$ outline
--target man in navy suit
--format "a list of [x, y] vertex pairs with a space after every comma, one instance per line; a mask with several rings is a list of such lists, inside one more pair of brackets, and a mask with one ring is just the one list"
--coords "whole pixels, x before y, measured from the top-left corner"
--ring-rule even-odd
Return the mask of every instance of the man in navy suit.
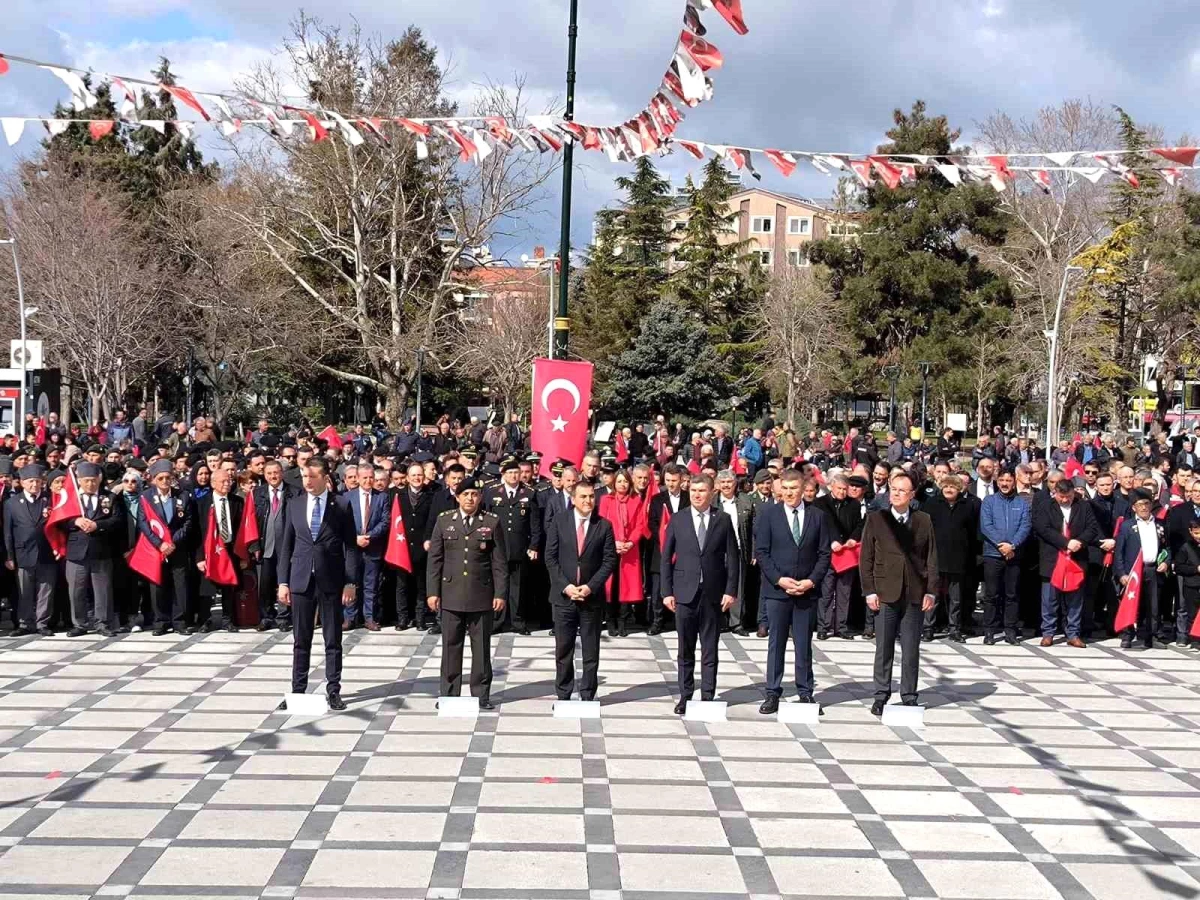
[[701, 700], [708, 701], [715, 699], [719, 641], [723, 614], [734, 605], [739, 585], [740, 559], [733, 521], [727, 513], [710, 505], [715, 486], [711, 476], [703, 474], [692, 479], [689, 486], [690, 509], [671, 517], [661, 558], [663, 606], [675, 615], [678, 640], [678, 670], [680, 697], [674, 713], [683, 715], [694, 692], [695, 647], [698, 636], [701, 648]]
[[[277, 568], [279, 603], [293, 608], [294, 643], [292, 693], [306, 692], [316, 612], [320, 610], [326, 657], [326, 683], [329, 709], [343, 710], [347, 707], [340, 697], [342, 656], [342, 606], [353, 606], [356, 594], [356, 575], [353, 549], [356, 543], [356, 532], [349, 512], [338, 503], [328, 488], [328, 466], [323, 457], [311, 457], [302, 469], [302, 482], [305, 493], [291, 501], [285, 508]], [[286, 710], [286, 699], [278, 708]]]
[[163, 556], [162, 585], [150, 584], [151, 602], [155, 612], [155, 636], [164, 635], [173, 627], [179, 635], [194, 633], [197, 613], [191, 569], [195, 524], [195, 501], [191, 492], [175, 486], [171, 463], [166, 460], [158, 460], [149, 467], [148, 474], [152, 486], [143, 492], [142, 497], [152, 508], [165, 527], [167, 534], [157, 534], [148, 515], [137, 516], [137, 528]]
[[823, 511], [802, 502], [804, 477], [798, 470], [788, 469], [781, 478], [781, 503], [761, 506], [755, 530], [755, 552], [762, 578], [761, 602], [766, 604], [769, 633], [767, 668], [766, 698], [759, 711], [766, 716], [778, 712], [789, 628], [792, 633], [795, 655], [795, 679], [800, 702], [813, 703], [812, 641], [820, 584], [830, 564], [831, 552], [829, 527]]
[[356, 535], [354, 547], [350, 551], [354, 558], [354, 566], [359, 575], [358, 589], [361, 595], [353, 605], [346, 607], [344, 614], [344, 630], [351, 630], [354, 626], [360, 598], [365, 628], [370, 631], [379, 631], [378, 616], [381, 611], [376, 602], [383, 550], [390, 527], [390, 508], [386, 494], [372, 490], [374, 478], [374, 466], [367, 458], [357, 464], [358, 486], [339, 498], [352, 517]]
[[[1134, 489], [1130, 494], [1134, 516], [1123, 523], [1116, 539], [1112, 572], [1122, 587], [1128, 583], [1131, 572], [1139, 556], [1144, 561], [1139, 599], [1136, 632], [1142, 648], [1151, 649], [1160, 624], [1159, 590], [1160, 578], [1170, 569], [1170, 551], [1168, 534], [1162, 522], [1152, 517], [1153, 499], [1150, 493], [1142, 489]], [[1134, 629], [1130, 628], [1121, 634], [1121, 649], [1132, 649]]]

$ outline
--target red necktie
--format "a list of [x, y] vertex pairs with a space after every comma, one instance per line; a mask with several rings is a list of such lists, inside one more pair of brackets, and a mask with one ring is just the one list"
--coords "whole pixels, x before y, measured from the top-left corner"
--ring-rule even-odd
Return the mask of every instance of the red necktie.
[[280, 504], [278, 489], [272, 489], [271, 509], [272, 515], [278, 512]]

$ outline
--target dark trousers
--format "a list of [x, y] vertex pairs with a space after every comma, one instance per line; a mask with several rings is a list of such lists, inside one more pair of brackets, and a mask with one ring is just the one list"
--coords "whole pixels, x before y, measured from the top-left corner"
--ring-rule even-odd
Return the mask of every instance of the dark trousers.
[[881, 603], [876, 619], [877, 636], [875, 652], [874, 671], [875, 699], [886, 702], [890, 698], [896, 638], [899, 634], [902, 655], [900, 688], [901, 700], [915, 700], [917, 696], [920, 638], [924, 620], [921, 606], [902, 600], [896, 603]]
[[1136, 632], [1137, 639], [1147, 647], [1151, 647], [1160, 627], [1160, 608], [1159, 604], [1160, 580], [1158, 574], [1154, 572], [1151, 564], [1147, 564], [1141, 585]]
[[303, 693], [307, 691], [311, 651], [315, 628], [315, 617], [319, 609], [325, 649], [326, 687], [327, 693], [340, 693], [342, 661], [342, 607], [340, 595], [333, 593], [325, 593], [313, 582], [308, 591], [303, 593], [292, 591], [291, 596], [293, 614], [294, 642], [292, 684], [292, 693]]
[[556, 674], [555, 679], [556, 695], [559, 700], [569, 700], [575, 683], [574, 652], [577, 634], [579, 636], [582, 653], [582, 675], [579, 686], [581, 700], [594, 701], [598, 685], [598, 668], [600, 644], [604, 615], [604, 610], [601, 600], [591, 599], [582, 603], [575, 602], [569, 605], [559, 602], [552, 603], [555, 646]]
[[1061, 619], [1064, 633], [1068, 639], [1080, 637], [1082, 623], [1083, 601], [1083, 589], [1070, 592], [1057, 591], [1048, 580], [1042, 583], [1041, 600], [1041, 633], [1043, 637], [1053, 637], [1058, 631]]
[[678, 680], [681, 699], [690, 700], [694, 693], [695, 648], [698, 637], [701, 650], [701, 699], [706, 702], [714, 699], [716, 690], [721, 614], [719, 605], [703, 601], [703, 597], [697, 596], [690, 605], [681, 603], [676, 606], [676, 617]]
[[792, 637], [795, 655], [795, 681], [798, 694], [802, 696], [812, 696], [814, 689], [814, 678], [812, 664], [812, 636], [817, 610], [817, 599], [766, 599], [769, 631], [766, 676], [766, 692], [768, 696], [782, 696], [782, 683], [789, 631]]
[[435, 615], [428, 608], [426, 602], [426, 559], [423, 558], [413, 563], [413, 572], [409, 573], [402, 570], [397, 570], [395, 599], [397, 623], [415, 622], [418, 627], [423, 627], [427, 617]]
[[842, 635], [849, 635], [848, 619], [851, 596], [857, 571], [853, 568], [841, 573], [836, 573], [831, 566], [823, 580], [818, 622], [819, 631]]
[[1021, 576], [1021, 568], [1018, 559], [1006, 560], [1001, 558], [985, 557], [984, 562], [985, 605], [984, 626], [984, 635], [993, 635], [1003, 629], [1007, 636], [1016, 636], [1018, 622], [1019, 604], [1017, 591]]
[[275, 558], [261, 560], [257, 567], [258, 575], [259, 607], [260, 623], [281, 622], [290, 621], [290, 608], [281, 606], [277, 619], [276, 612], [276, 602], [278, 587]]
[[661, 628], [666, 626], [669, 613], [665, 608], [662, 601], [663, 597], [661, 590], [661, 571], [654, 571], [651, 576], [652, 586], [652, 591], [650, 609], [647, 614], [647, 618], [651, 624], [657, 624]]
[[508, 581], [505, 597], [506, 604], [503, 612], [494, 614], [493, 631], [498, 632], [510, 627], [517, 632], [525, 628], [526, 611], [522, 606], [523, 576], [527, 567], [527, 560], [509, 560], [507, 564]]
[[1088, 562], [1083, 593], [1084, 597], [1083, 601], [1081, 625], [1081, 638], [1091, 639], [1093, 631], [1098, 630], [1102, 632], [1107, 628], [1106, 619], [1110, 617], [1108, 613], [1108, 598], [1112, 596], [1111, 579], [1100, 577], [1107, 571], [1100, 563]]
[[189, 573], [186, 565], [174, 565], [165, 562], [162, 568], [162, 585], [150, 584], [151, 602], [155, 612], [155, 627], [173, 627], [178, 631], [183, 631], [190, 623], [189, 614], [191, 610]]
[[21, 568], [16, 571], [18, 598], [16, 624], [29, 628], [49, 628], [53, 600], [58, 574], [58, 565], [53, 563], [39, 564], [31, 568]]
[[935, 626], [938, 608], [944, 604], [947, 610], [948, 623], [950, 632], [961, 634], [970, 623], [971, 619], [964, 602], [964, 581], [962, 576], [942, 574], [939, 579], [939, 603], [931, 610], [924, 614], [924, 628], [931, 631]]
[[492, 674], [490, 641], [494, 611], [460, 612], [442, 608], [443, 644], [441, 666], [440, 696], [460, 696], [462, 687], [464, 644], [468, 634], [471, 642], [472, 662], [470, 677], [470, 695], [484, 699], [489, 697]]

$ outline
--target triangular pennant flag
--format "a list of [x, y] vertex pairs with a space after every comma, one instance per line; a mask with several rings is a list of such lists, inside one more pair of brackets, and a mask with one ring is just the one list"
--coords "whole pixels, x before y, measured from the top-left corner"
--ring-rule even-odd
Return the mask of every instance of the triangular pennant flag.
[[612, 134], [611, 129], [603, 129], [599, 131], [599, 137], [602, 148], [611, 161], [615, 163], [621, 161], [621, 151], [617, 143]]
[[1028, 172], [1029, 177], [1033, 180], [1044, 193], [1049, 194], [1051, 190], [1051, 181], [1049, 171], [1042, 169]]
[[352, 146], [361, 146], [365, 141], [360, 132], [348, 121], [336, 111], [328, 110], [323, 111], [331, 117], [336, 124], [339, 131], [348, 144]]
[[273, 110], [268, 106], [258, 101], [251, 98], [247, 98], [247, 102], [257, 110], [269, 124], [271, 130], [282, 135], [290, 135], [292, 132], [292, 124], [291, 119], [286, 122], [280, 120]]
[[201, 94], [205, 99], [212, 102], [220, 111], [223, 117], [228, 120], [235, 120], [237, 119], [223, 96], [211, 94]]
[[1046, 158], [1056, 165], [1062, 167], [1066, 167], [1078, 155], [1078, 151], [1066, 151], [1041, 154]]
[[572, 120], [562, 119], [557, 122], [556, 126], [560, 131], [564, 131], [572, 138], [581, 142], [585, 137], [585, 128]]
[[1007, 156], [1001, 155], [994, 155], [985, 157], [995, 171], [1002, 179], [1011, 180], [1013, 177], [1011, 170], [1009, 169]]
[[59, 119], [45, 119], [43, 123], [51, 137], [56, 137], [64, 133], [69, 127], [71, 123], [67, 120]]
[[357, 123], [368, 131], [372, 135], [384, 143], [390, 143], [390, 139], [383, 129], [383, 119], [379, 117], [358, 118]]
[[822, 160], [815, 155], [808, 157], [809, 161], [818, 171], [827, 176], [831, 174], [830, 170]]
[[702, 21], [696, 8], [689, 4], [685, 9], [684, 18], [684, 26], [697, 35], [702, 37], [707, 34], [707, 30]]
[[721, 68], [723, 64], [723, 56], [718, 48], [710, 42], [684, 29], [680, 36], [679, 43], [695, 61], [702, 71], [709, 71]]
[[696, 101], [689, 101], [685, 95], [679, 78], [676, 73], [674, 63], [664, 74], [662, 86], [672, 93], [681, 101], [690, 106], [696, 106]]
[[511, 146], [513, 138], [505, 118], [498, 116], [484, 117], [484, 122], [492, 136], [499, 141], [503, 142], [507, 146]]
[[93, 140], [98, 141], [112, 133], [115, 125], [114, 120], [93, 120], [88, 123], [90, 134]]
[[681, 47], [676, 52], [673, 63], [675, 67], [681, 87], [683, 99], [690, 103], [698, 103], [704, 100], [706, 92], [706, 82], [703, 72], [692, 56]]
[[558, 137], [552, 130], [546, 129], [532, 129], [536, 137], [540, 138], [551, 150], [558, 152], [562, 150], [563, 146], [563, 140]]
[[602, 149], [602, 145], [599, 133], [595, 128], [589, 126], [585, 128], [585, 135], [582, 143], [585, 150], [591, 150]]
[[1174, 186], [1183, 178], [1183, 171], [1172, 167], [1158, 170], [1158, 173], [1169, 185]]
[[641, 141], [640, 136], [628, 123], [621, 126], [616, 130], [620, 141], [630, 159], [635, 159], [645, 154], [641, 151]]
[[739, 35], [748, 35], [748, 29], [744, 19], [741, 0], [714, 0], [713, 6]]
[[406, 118], [397, 118], [395, 121], [413, 134], [424, 137], [428, 137], [431, 132], [431, 126], [425, 123]]
[[722, 151], [721, 155], [732, 163], [735, 169], [738, 170], [745, 168], [746, 162], [746, 155], [742, 150], [730, 147], [725, 147]]
[[421, 161], [428, 159], [429, 155], [428, 144], [424, 139], [419, 137], [414, 139], [414, 143], [416, 152], [416, 158]]
[[185, 140], [190, 140], [194, 137], [195, 129], [195, 123], [187, 121], [181, 121], [177, 120], [172, 122], [179, 133]]
[[308, 125], [310, 132], [310, 140], [315, 143], [323, 141], [328, 137], [328, 132], [324, 125], [310, 112], [306, 110], [288, 106], [284, 106], [285, 110], [298, 113]]
[[918, 154], [909, 154], [910, 158], [914, 160], [921, 165], [927, 165], [932, 157], [928, 155]]
[[1173, 148], [1155, 148], [1152, 152], [1168, 160], [1179, 164], [1186, 167], [1192, 167], [1198, 153], [1200, 153], [1200, 148], [1192, 147], [1175, 147]]
[[0, 56], [0, 76], [4, 75], [8, 73], [10, 67], [8, 62], [1, 53]]
[[864, 186], [870, 187], [872, 181], [871, 168], [871, 161], [866, 159], [860, 160], [849, 160], [848, 163], [851, 169]]
[[683, 121], [684, 117], [676, 108], [669, 98], [664, 93], [660, 92], [656, 95], [656, 100], [660, 106], [664, 118], [668, 118], [673, 124], [678, 124]]
[[524, 129], [518, 129], [513, 131], [513, 138], [527, 150], [531, 152], [535, 152], [539, 150], [539, 146], [532, 140]]
[[636, 122], [641, 151], [647, 154], [654, 152], [659, 148], [659, 143], [650, 132], [645, 116], [638, 116]]
[[990, 184], [997, 193], [1001, 193], [1005, 191], [1007, 183], [1003, 177], [997, 172], [994, 171], [988, 175], [988, 180]]
[[832, 169], [839, 170], [846, 170], [847, 166], [846, 161], [839, 157], [831, 155], [813, 155], [814, 161], [818, 161]]
[[164, 91], [176, 99], [202, 116], [205, 121], [211, 121], [211, 117], [193, 93], [189, 90], [183, 87], [176, 85], [168, 85], [160, 83], [159, 87]]
[[484, 133], [477, 129], [472, 129], [471, 134], [471, 139], [477, 148], [478, 160], [481, 163], [495, 151], [488, 143]]
[[789, 177], [795, 171], [797, 164], [795, 157], [790, 154], [779, 150], [767, 149], [763, 151], [765, 156], [774, 164], [785, 177]]
[[697, 159], [703, 160], [705, 158], [704, 143], [681, 140], [674, 141], [685, 150]]
[[901, 171], [890, 163], [887, 159], [872, 156], [868, 158], [875, 169], [878, 173], [885, 184], [890, 190], [894, 190], [899, 186], [902, 176]]
[[19, 141], [24, 131], [25, 125], [25, 119], [21, 118], [6, 118], [0, 119], [0, 126], [2, 126], [3, 132], [9, 146], [13, 146]]
[[1094, 184], [1098, 183], [1108, 171], [1104, 168], [1098, 167], [1073, 167], [1068, 170], [1085, 178]]
[[97, 97], [87, 86], [77, 73], [51, 65], [43, 65], [39, 67], [50, 72], [64, 82], [71, 94], [73, 108], [79, 112], [86, 110], [97, 103]]
[[957, 165], [937, 163], [934, 167], [947, 181], [953, 185], [959, 185], [962, 181], [962, 176], [961, 171]]
[[239, 132], [242, 127], [241, 120], [227, 120], [220, 122], [219, 127], [221, 131], [227, 138]]
[[129, 118], [133, 117], [137, 110], [137, 96], [133, 89], [126, 84], [120, 77], [110, 76], [110, 81], [112, 86], [118, 89], [121, 95], [121, 100], [118, 110], [119, 114], [124, 118]]
[[458, 130], [453, 123], [447, 126], [447, 132], [452, 141], [458, 146], [460, 158], [461, 162], [469, 162], [473, 156], [478, 155], [478, 149], [475, 144]]
[[164, 120], [151, 120], [147, 119], [138, 121], [139, 127], [145, 127], [155, 131], [156, 132], [161, 135], [165, 135], [167, 122]]
[[751, 151], [740, 148], [739, 152], [743, 155], [745, 168], [756, 181], [761, 181], [762, 177], [753, 164], [753, 155]]

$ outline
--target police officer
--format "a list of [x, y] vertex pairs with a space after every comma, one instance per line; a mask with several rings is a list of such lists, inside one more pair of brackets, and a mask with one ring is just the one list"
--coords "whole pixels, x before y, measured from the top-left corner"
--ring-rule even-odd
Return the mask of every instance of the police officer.
[[430, 609], [441, 612], [443, 639], [440, 696], [457, 696], [461, 694], [463, 653], [466, 634], [470, 635], [472, 654], [470, 693], [479, 699], [479, 708], [487, 710], [495, 708], [489, 698], [492, 675], [490, 639], [494, 616], [504, 612], [508, 578], [507, 555], [499, 517], [481, 510], [481, 486], [473, 479], [464, 479], [457, 492], [458, 509], [445, 511], [438, 518], [431, 534], [427, 568], [427, 603]]
[[44, 491], [45, 468], [38, 464], [28, 464], [19, 471], [22, 493], [7, 500], [3, 505], [4, 534], [7, 556], [6, 567], [17, 572], [18, 612], [17, 629], [12, 636], [29, 635], [35, 628], [40, 635], [53, 635], [49, 625], [58, 570], [54, 554], [46, 537], [44, 528], [50, 502]]
[[531, 634], [526, 619], [533, 618], [522, 602], [522, 592], [528, 563], [538, 558], [537, 548], [542, 540], [539, 510], [532, 491], [520, 482], [520, 464], [513, 456], [501, 461], [502, 484], [485, 489], [483, 496], [483, 508], [498, 517], [507, 553], [508, 588], [504, 613], [496, 615], [494, 629], [498, 634], [511, 625], [512, 629], [523, 635]]

